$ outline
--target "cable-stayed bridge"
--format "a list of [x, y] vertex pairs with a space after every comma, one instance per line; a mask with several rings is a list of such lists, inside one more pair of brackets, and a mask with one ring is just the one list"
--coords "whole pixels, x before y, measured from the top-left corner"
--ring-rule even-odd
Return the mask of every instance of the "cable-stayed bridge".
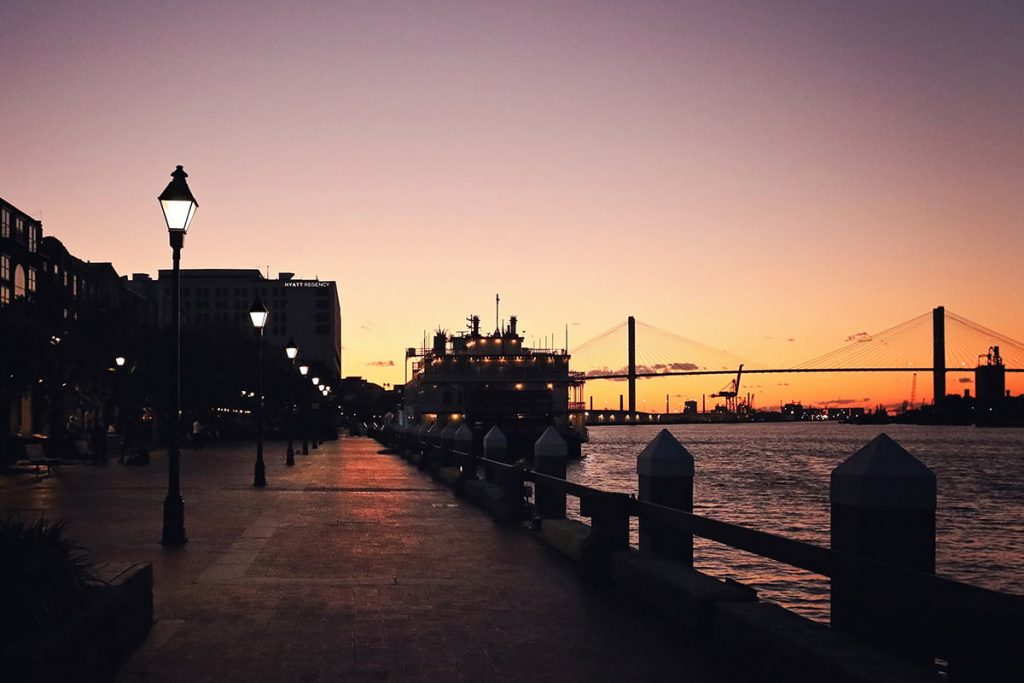
[[953, 372], [974, 372], [982, 358], [992, 361], [991, 350], [997, 346], [1006, 372], [1024, 372], [1024, 344], [938, 306], [933, 310], [875, 334], [861, 333], [850, 336], [842, 347], [790, 367], [774, 369], [631, 318], [572, 349], [572, 367], [588, 380], [629, 380], [629, 412], [636, 411], [636, 378], [737, 374], [741, 366], [743, 374], [794, 373], [902, 372], [932, 373], [934, 396], [940, 399], [946, 395], [946, 374]]

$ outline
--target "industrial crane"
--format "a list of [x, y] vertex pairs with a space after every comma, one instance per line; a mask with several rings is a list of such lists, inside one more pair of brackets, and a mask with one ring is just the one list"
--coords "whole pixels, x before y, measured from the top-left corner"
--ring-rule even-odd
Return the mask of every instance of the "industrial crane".
[[738, 370], [736, 378], [720, 391], [710, 395], [714, 398], [719, 397], [726, 399], [726, 407], [729, 412], [737, 412], [737, 398], [739, 391], [742, 372], [744, 364], [740, 364]]

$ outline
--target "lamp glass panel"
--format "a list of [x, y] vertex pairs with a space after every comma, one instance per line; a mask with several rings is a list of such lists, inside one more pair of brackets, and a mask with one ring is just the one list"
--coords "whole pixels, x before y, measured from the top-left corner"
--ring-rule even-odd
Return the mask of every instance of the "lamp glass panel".
[[169, 231], [186, 232], [194, 215], [197, 204], [190, 200], [160, 200], [162, 210], [164, 214]]
[[263, 329], [265, 326], [269, 315], [269, 311], [250, 311], [250, 316], [253, 324], [256, 329]]

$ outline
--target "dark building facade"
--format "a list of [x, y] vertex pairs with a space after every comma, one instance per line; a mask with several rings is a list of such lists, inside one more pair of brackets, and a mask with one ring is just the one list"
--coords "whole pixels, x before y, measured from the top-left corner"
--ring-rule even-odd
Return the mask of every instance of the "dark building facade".
[[[291, 337], [298, 347], [300, 361], [308, 363], [320, 377], [336, 382], [341, 373], [341, 316], [337, 285], [334, 281], [296, 279], [293, 273], [280, 273], [277, 279], [268, 279], [257, 269], [182, 269], [181, 274], [181, 321], [183, 330], [228, 330], [242, 334], [254, 334], [248, 311], [257, 296], [262, 299], [270, 313], [264, 333], [266, 344], [283, 348]], [[160, 270], [158, 281], [161, 322], [170, 325], [171, 270]], [[148, 286], [137, 274], [130, 285], [140, 289]]]
[[69, 415], [76, 414], [80, 425], [86, 412], [95, 420], [109, 419], [114, 383], [110, 375], [116, 355], [127, 355], [156, 321], [156, 301], [129, 289], [110, 263], [91, 263], [74, 256], [57, 237], [43, 235], [41, 223], [0, 198], [0, 319], [4, 370], [0, 412], [4, 418], [2, 433], [25, 436], [36, 433], [51, 434], [63, 425]]
[[0, 305], [6, 305], [18, 298], [31, 298], [35, 293], [42, 262], [39, 248], [42, 237], [42, 223], [0, 198]]
[[[9, 310], [13, 306], [25, 310], [35, 298], [43, 263], [39, 248], [42, 235], [42, 224], [0, 197], [0, 308]], [[27, 379], [18, 375], [19, 359], [11, 353], [17, 342], [11, 335], [17, 335], [19, 325], [13, 311], [7, 310], [8, 315], [4, 316], [4, 328], [0, 333], [5, 337], [3, 351], [5, 357], [2, 393], [0, 397], [4, 432], [18, 433], [32, 426], [33, 404], [31, 391], [24, 391]]]

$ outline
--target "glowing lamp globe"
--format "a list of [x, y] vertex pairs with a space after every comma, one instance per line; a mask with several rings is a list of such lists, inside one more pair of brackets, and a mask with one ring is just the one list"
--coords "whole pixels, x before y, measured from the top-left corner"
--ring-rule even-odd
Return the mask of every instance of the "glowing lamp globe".
[[186, 182], [187, 174], [179, 164], [171, 175], [172, 180], [158, 198], [169, 232], [185, 234], [197, 209], [198, 204]]
[[250, 318], [255, 329], [260, 330], [264, 328], [269, 317], [269, 312], [260, 297], [257, 297], [249, 311]]

